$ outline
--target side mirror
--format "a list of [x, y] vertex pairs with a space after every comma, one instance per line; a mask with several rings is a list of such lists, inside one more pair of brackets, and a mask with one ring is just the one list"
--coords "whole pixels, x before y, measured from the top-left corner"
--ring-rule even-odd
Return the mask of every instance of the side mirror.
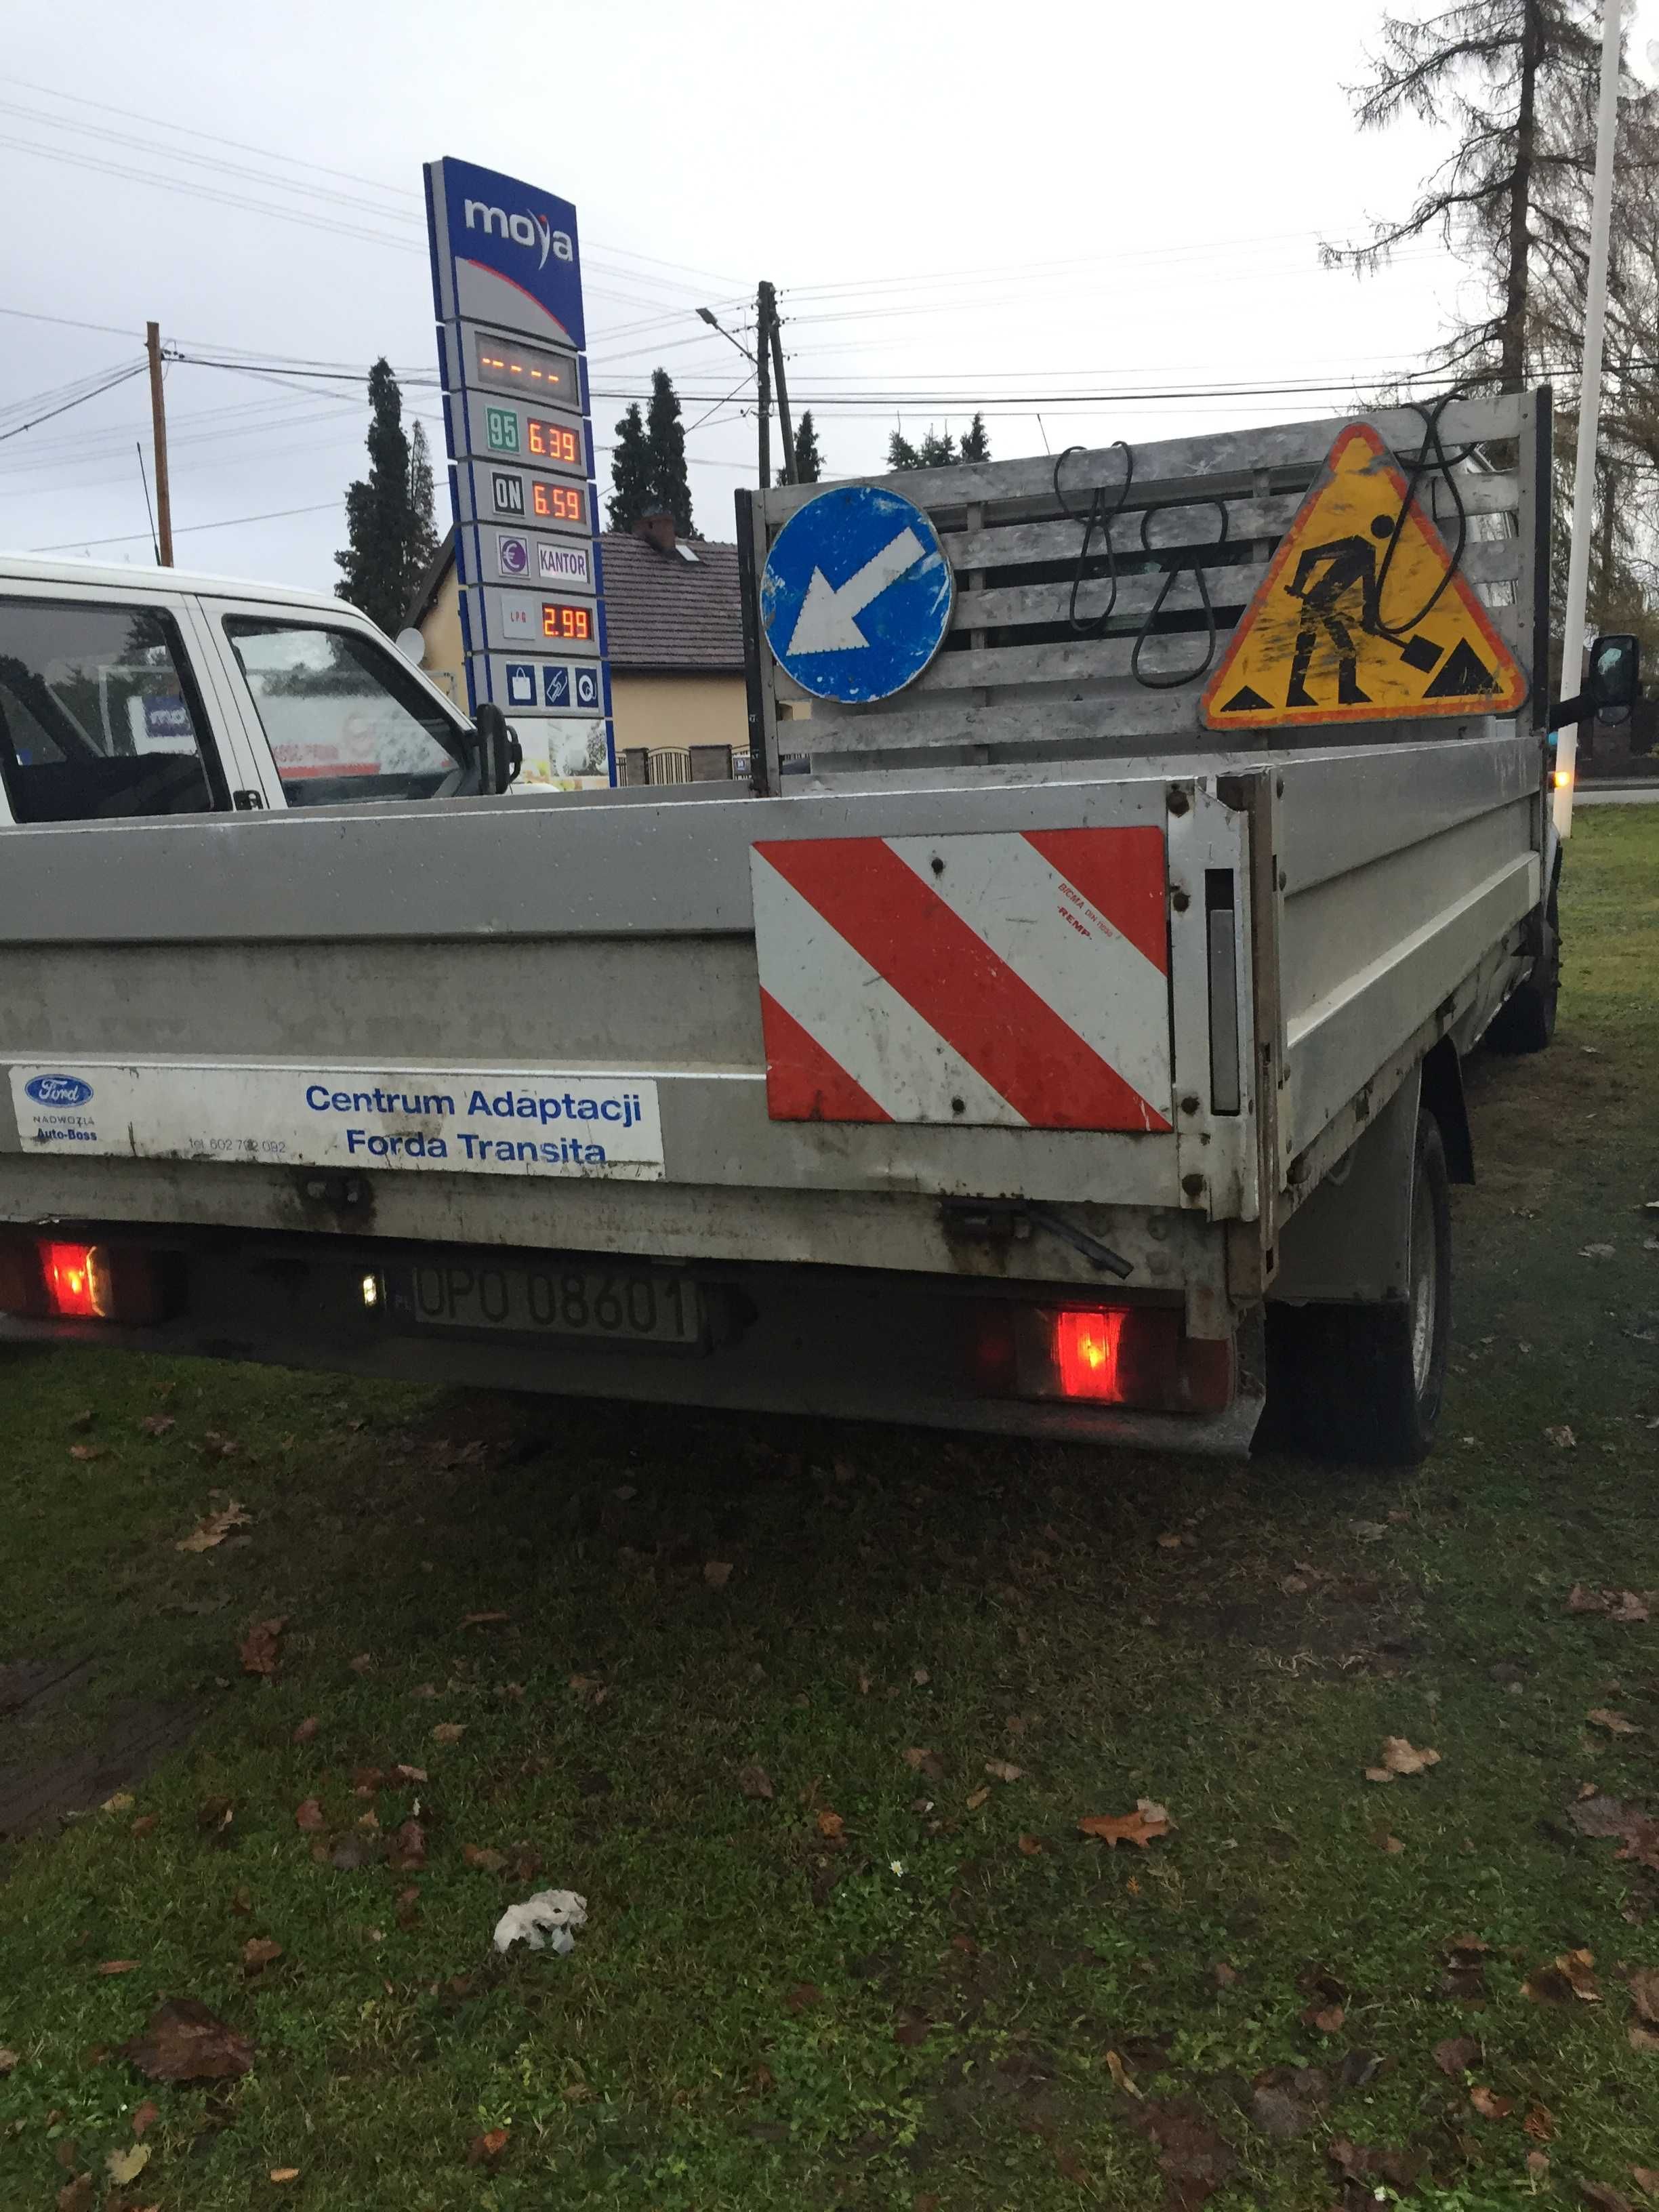
[[1571, 698], [1552, 704], [1547, 726], [1551, 732], [1578, 724], [1593, 716], [1611, 725], [1627, 720], [1640, 695], [1640, 648], [1638, 637], [1627, 634], [1608, 634], [1593, 641], [1583, 690]]
[[521, 744], [498, 706], [488, 702], [479, 708], [474, 724], [480, 750], [480, 791], [489, 793], [502, 793], [507, 791], [521, 770], [523, 758]]
[[1626, 720], [1640, 694], [1640, 645], [1635, 635], [1618, 634], [1597, 637], [1591, 646], [1586, 689], [1600, 720], [1609, 724]]
[[426, 645], [422, 633], [416, 627], [410, 626], [402, 630], [394, 641], [396, 650], [413, 665], [418, 668], [424, 664]]

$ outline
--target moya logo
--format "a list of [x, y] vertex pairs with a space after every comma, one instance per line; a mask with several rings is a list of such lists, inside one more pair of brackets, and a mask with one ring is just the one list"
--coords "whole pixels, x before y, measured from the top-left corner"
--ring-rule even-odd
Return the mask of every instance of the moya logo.
[[25, 1085], [27, 1095], [38, 1103], [47, 1107], [72, 1108], [87, 1103], [94, 1096], [93, 1086], [82, 1079], [62, 1073], [47, 1073], [31, 1079]]
[[548, 217], [520, 212], [508, 213], [505, 209], [470, 198], [464, 203], [464, 219], [467, 230], [481, 228], [487, 234], [496, 234], [532, 250], [539, 246], [538, 268], [544, 268], [550, 252], [563, 262], [574, 263], [574, 242], [566, 232], [552, 230]]

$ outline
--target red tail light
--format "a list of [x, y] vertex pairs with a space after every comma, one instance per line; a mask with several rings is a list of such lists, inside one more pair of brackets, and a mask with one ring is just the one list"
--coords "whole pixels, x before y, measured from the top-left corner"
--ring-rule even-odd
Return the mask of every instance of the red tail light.
[[1051, 1316], [1052, 1353], [1060, 1396], [1121, 1403], [1119, 1379], [1119, 1356], [1126, 1317], [1124, 1309], [1060, 1310]]
[[131, 1244], [0, 1234], [0, 1312], [27, 1319], [67, 1319], [143, 1326], [161, 1322], [179, 1302], [178, 1266], [166, 1256]]
[[1222, 1411], [1231, 1402], [1235, 1383], [1232, 1346], [1186, 1337], [1179, 1310], [1143, 1306], [1035, 1307], [1007, 1302], [980, 1307], [971, 1364], [975, 1386], [982, 1395], [1121, 1406], [1140, 1410], [1194, 1413]]
[[48, 1312], [55, 1316], [74, 1318], [108, 1318], [111, 1311], [111, 1286], [106, 1257], [98, 1246], [62, 1243], [42, 1243], [39, 1248]]

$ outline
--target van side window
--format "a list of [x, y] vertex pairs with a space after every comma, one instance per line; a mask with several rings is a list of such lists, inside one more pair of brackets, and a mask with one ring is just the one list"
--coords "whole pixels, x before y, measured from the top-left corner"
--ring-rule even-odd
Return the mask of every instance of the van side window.
[[148, 608], [0, 599], [0, 773], [15, 822], [27, 823], [196, 813], [223, 808], [228, 799], [174, 625], [167, 615]]
[[313, 623], [228, 615], [224, 623], [276, 766], [289, 806], [448, 796], [459, 790], [467, 764], [460, 733], [396, 655], [355, 631]]

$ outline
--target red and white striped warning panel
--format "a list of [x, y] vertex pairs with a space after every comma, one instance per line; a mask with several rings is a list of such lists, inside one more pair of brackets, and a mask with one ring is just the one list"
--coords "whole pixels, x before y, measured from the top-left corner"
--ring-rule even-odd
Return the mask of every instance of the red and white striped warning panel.
[[944, 836], [769, 841], [754, 845], [751, 868], [770, 1118], [780, 1121], [887, 1121], [1167, 1133], [1171, 1086], [1164, 843], [1160, 828], [1136, 827]]

